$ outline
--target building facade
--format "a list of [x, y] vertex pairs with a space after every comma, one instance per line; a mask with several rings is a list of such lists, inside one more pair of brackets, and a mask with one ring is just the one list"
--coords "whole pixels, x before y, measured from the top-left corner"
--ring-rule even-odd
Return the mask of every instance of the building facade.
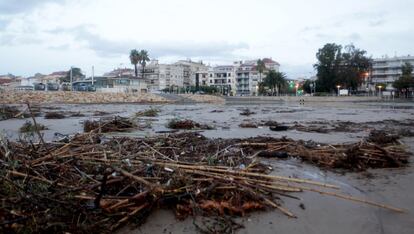
[[152, 60], [151, 63], [146, 66], [142, 78], [146, 81], [148, 88], [149, 92], [154, 92], [163, 90], [168, 89], [174, 89], [174, 87], [184, 87], [184, 67], [180, 65], [172, 64], [161, 64], [156, 60]]
[[217, 88], [221, 94], [226, 95], [235, 95], [236, 93], [236, 72], [238, 68], [238, 67], [237, 63], [233, 65], [227, 65], [217, 66], [210, 69], [208, 77], [208, 85]]
[[371, 90], [375, 90], [375, 87], [379, 84], [386, 84], [386, 90], [392, 90], [393, 88], [392, 84], [396, 80], [402, 76], [402, 67], [406, 62], [411, 63], [414, 67], [414, 56], [407, 55], [409, 56], [394, 57], [390, 58], [386, 57], [382, 58], [374, 59], [372, 65], [372, 70], [369, 85]]
[[259, 83], [263, 81], [268, 72], [272, 70], [278, 72], [279, 70], [280, 64], [270, 58], [265, 58], [261, 60], [264, 62], [265, 68], [261, 74], [257, 68], [257, 60], [250, 60], [239, 63], [236, 75], [237, 89], [237, 95], [243, 96], [248, 95], [254, 95], [252, 96], [258, 95], [259, 87]]
[[204, 79], [207, 77], [203, 77], [208, 73], [209, 67], [205, 65], [202, 61], [196, 62], [192, 61], [190, 59], [186, 60], [181, 60], [173, 64], [178, 66], [182, 66], [184, 71], [183, 76], [183, 85], [186, 89], [186, 87], [195, 86], [197, 85], [197, 78], [199, 79], [198, 81], [200, 85], [200, 77], [201, 79], [205, 78]]

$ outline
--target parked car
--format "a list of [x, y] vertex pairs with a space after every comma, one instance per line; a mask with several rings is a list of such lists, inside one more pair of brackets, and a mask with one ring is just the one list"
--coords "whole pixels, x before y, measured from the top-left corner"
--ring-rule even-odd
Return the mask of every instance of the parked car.
[[50, 91], [58, 91], [59, 89], [59, 84], [55, 83], [47, 83], [47, 90]]
[[91, 92], [95, 92], [96, 91], [96, 87], [92, 85], [89, 85], [88, 87], [88, 91]]
[[71, 89], [71, 87], [69, 83], [63, 83], [61, 86], [61, 90], [64, 91], [70, 91]]
[[46, 85], [42, 83], [35, 83], [34, 86], [34, 90], [40, 91], [44, 91], [46, 89]]
[[79, 84], [75, 86], [74, 85], [74, 90], [77, 91], [88, 91], [88, 85], [84, 83], [81, 83]]

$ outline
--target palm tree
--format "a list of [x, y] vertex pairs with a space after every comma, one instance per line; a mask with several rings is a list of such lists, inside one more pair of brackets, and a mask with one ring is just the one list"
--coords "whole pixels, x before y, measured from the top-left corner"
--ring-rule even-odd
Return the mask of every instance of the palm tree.
[[142, 70], [142, 78], [146, 78], [144, 76], [145, 67], [147, 62], [150, 61], [149, 54], [148, 56], [148, 51], [144, 50], [141, 50], [139, 53], [139, 63], [141, 64]]
[[257, 62], [257, 66], [256, 66], [259, 73], [259, 82], [262, 82], [262, 78], [261, 76], [264, 71], [266, 68], [264, 61], [260, 59], [258, 59]]
[[281, 88], [287, 85], [286, 76], [284, 73], [278, 72], [271, 70], [267, 75], [264, 80], [264, 84], [272, 90], [272, 95], [277, 92], [277, 95], [279, 95]]
[[140, 61], [140, 53], [135, 49], [134, 49], [130, 51], [130, 55], [129, 57], [132, 65], [133, 63], [135, 70], [135, 77], [139, 76], [138, 75], [137, 65]]

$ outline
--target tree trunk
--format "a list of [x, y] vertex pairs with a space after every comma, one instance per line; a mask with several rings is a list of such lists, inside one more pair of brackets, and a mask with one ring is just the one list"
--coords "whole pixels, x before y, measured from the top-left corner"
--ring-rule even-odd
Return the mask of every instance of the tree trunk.
[[137, 77], [138, 73], [137, 68], [137, 64], [134, 64], [135, 70], [135, 77]]

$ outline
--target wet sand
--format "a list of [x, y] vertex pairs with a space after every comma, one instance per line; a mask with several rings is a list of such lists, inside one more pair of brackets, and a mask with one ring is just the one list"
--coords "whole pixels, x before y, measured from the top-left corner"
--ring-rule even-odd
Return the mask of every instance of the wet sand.
[[[273, 166], [274, 174], [305, 178], [340, 185], [343, 193], [388, 204], [405, 209], [406, 213], [401, 214], [349, 201], [310, 192], [305, 192], [297, 195], [303, 200], [284, 199], [284, 206], [299, 217], [295, 219], [289, 218], [277, 211], [257, 212], [236, 220], [246, 226], [238, 233], [414, 233], [414, 183], [414, 171], [411, 160], [408, 168], [371, 170], [361, 173], [343, 173], [320, 170], [316, 167], [293, 159], [285, 160], [268, 159], [264, 160]], [[281, 132], [272, 132], [266, 127], [254, 129], [242, 129], [237, 126], [245, 120], [256, 122], [271, 120], [286, 124], [301, 123], [316, 121], [347, 121], [362, 123], [390, 120], [402, 121], [414, 119], [414, 103], [378, 103], [315, 103], [303, 105], [291, 103], [283, 103], [259, 105], [215, 105], [207, 104], [185, 105], [158, 105], [152, 106], [161, 109], [160, 116], [152, 119], [152, 129], [127, 133], [125, 135], [142, 136], [156, 135], [156, 131], [168, 130], [164, 125], [172, 118], [188, 118], [198, 122], [213, 125], [217, 129], [202, 132], [208, 137], [217, 138], [240, 138], [256, 136], [290, 137], [296, 140], [300, 139], [326, 143], [356, 142], [368, 134], [371, 128], [383, 128], [384, 124], [374, 124], [357, 132], [331, 132], [326, 134], [303, 132], [292, 130]], [[134, 105], [122, 104], [116, 105], [107, 104], [103, 105], [64, 105], [60, 111], [81, 111], [86, 117], [74, 117], [56, 120], [47, 120], [40, 117], [36, 119], [51, 130], [43, 131], [47, 140], [53, 139], [53, 133], [71, 134], [82, 131], [82, 120], [100, 118], [92, 115], [95, 110], [105, 111], [124, 116], [130, 116], [139, 111], [147, 109], [149, 105]], [[134, 230], [125, 227], [120, 233], [194, 233], [196, 230], [191, 217], [184, 221], [177, 221], [171, 211], [159, 210], [150, 215], [142, 226]], [[12, 138], [18, 138], [17, 129], [26, 121], [21, 119], [0, 120], [0, 127]], [[410, 147], [410, 151], [414, 153], [414, 137], [405, 137], [401, 139]], [[256, 114], [249, 116], [241, 116], [240, 112], [247, 107]], [[414, 126], [393, 126], [397, 128], [405, 128], [413, 130]], [[298, 207], [303, 202], [305, 209]], [[224, 112], [211, 112], [217, 110]]]

